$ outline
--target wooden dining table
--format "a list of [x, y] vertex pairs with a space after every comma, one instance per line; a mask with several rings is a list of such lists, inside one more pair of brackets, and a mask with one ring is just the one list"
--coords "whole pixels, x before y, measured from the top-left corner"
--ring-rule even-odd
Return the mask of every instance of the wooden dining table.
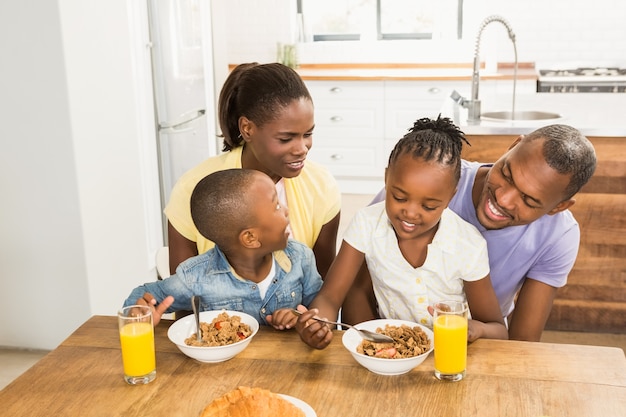
[[460, 382], [442, 382], [433, 377], [433, 354], [409, 373], [396, 376], [384, 376], [373, 373], [359, 365], [341, 343], [342, 331], [336, 330], [331, 344], [325, 350], [315, 350], [304, 344], [293, 330], [279, 331], [263, 326], [244, 351], [232, 359], [221, 363], [202, 363], [184, 356], [166, 335], [171, 321], [164, 320], [155, 329], [157, 376], [153, 382], [139, 386], [128, 386], [123, 378], [117, 320], [116, 316], [93, 316], [56, 348], [0, 392], [0, 416], [182, 416], [197, 417], [212, 400], [240, 386], [259, 387], [298, 398], [311, 406], [319, 417], [344, 416], [475, 416], [488, 417], [493, 416], [556, 417], [560, 416], [613, 417], [626, 416], [626, 358], [621, 348], [480, 339], [468, 345], [467, 376]]

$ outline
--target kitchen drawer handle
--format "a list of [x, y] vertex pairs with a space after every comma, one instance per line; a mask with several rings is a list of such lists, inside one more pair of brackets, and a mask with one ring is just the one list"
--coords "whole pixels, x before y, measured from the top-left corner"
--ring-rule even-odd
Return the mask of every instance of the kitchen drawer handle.
[[339, 122], [343, 121], [343, 118], [340, 116], [333, 116], [329, 119], [333, 122]]
[[342, 91], [343, 90], [339, 87], [334, 87], [330, 89], [330, 92], [333, 93], [341, 93]]
[[334, 154], [329, 157], [333, 160], [341, 160], [343, 159], [343, 155], [341, 154]]
[[441, 90], [440, 89], [436, 87], [433, 87], [428, 90], [430, 94], [436, 94], [440, 93]]

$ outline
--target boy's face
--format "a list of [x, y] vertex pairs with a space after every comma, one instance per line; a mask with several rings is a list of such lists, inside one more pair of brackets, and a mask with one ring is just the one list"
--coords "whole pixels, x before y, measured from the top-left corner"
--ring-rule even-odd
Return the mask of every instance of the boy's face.
[[252, 191], [255, 195], [253, 199], [255, 212], [256, 226], [258, 233], [258, 238], [261, 243], [263, 248], [272, 251], [283, 249], [286, 247], [289, 235], [288, 228], [289, 222], [287, 208], [283, 207], [279, 201], [275, 185], [267, 175], [259, 175], [257, 181], [256, 185], [252, 187]]
[[443, 211], [448, 205], [456, 190], [456, 183], [453, 167], [445, 166], [435, 161], [426, 162], [422, 159], [407, 154], [403, 154], [387, 168], [385, 176], [386, 198], [386, 212], [399, 240], [408, 240], [423, 237], [436, 227]]
[[542, 153], [543, 139], [537, 139], [532, 141], [521, 141], [517, 143], [495, 163], [488, 173], [478, 199], [476, 210], [478, 220], [486, 229], [500, 229], [510, 226], [529, 224], [546, 214], [554, 214], [571, 206], [572, 200], [563, 201], [564, 192], [570, 181], [570, 175], [560, 174], [548, 165]]

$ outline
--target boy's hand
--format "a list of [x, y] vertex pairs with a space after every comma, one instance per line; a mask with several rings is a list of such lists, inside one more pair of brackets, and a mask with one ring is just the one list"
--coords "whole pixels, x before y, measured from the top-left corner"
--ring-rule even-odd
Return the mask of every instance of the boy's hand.
[[174, 296], [167, 296], [161, 303], [157, 305], [157, 301], [152, 294], [148, 293], [144, 293], [143, 297], [137, 300], [136, 304], [141, 305], [145, 305], [150, 306], [152, 311], [153, 317], [153, 325], [155, 326], [161, 321], [161, 317], [174, 301]]
[[304, 313], [297, 319], [296, 329], [303, 341], [310, 346], [317, 349], [325, 349], [331, 341], [333, 337], [333, 334], [330, 328], [325, 324], [312, 319], [320, 312], [316, 309], [308, 310], [308, 312], [304, 306], [298, 306], [298, 310]]
[[280, 309], [275, 311], [272, 315], [267, 315], [266, 319], [271, 326], [278, 330], [287, 330], [295, 327], [297, 320], [297, 316], [289, 309]]

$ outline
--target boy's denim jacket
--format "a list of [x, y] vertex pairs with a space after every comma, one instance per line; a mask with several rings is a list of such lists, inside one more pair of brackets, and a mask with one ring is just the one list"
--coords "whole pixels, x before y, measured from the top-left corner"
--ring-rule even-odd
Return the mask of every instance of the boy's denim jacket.
[[299, 303], [308, 306], [321, 288], [322, 280], [316, 268], [315, 260], [312, 250], [300, 242], [289, 239], [285, 250], [274, 252], [276, 273], [266, 293], [265, 298], [261, 299], [257, 284], [236, 275], [222, 252], [217, 246], [205, 253], [186, 260], [177, 267], [176, 274], [163, 280], [144, 284], [134, 289], [123, 305], [132, 305], [147, 292], [152, 294], [159, 304], [167, 295], [172, 295], [175, 300], [167, 312], [191, 310], [191, 295], [201, 295], [201, 311], [225, 309], [244, 312], [256, 318], [260, 324], [268, 324], [265, 317], [282, 308], [295, 308]]

